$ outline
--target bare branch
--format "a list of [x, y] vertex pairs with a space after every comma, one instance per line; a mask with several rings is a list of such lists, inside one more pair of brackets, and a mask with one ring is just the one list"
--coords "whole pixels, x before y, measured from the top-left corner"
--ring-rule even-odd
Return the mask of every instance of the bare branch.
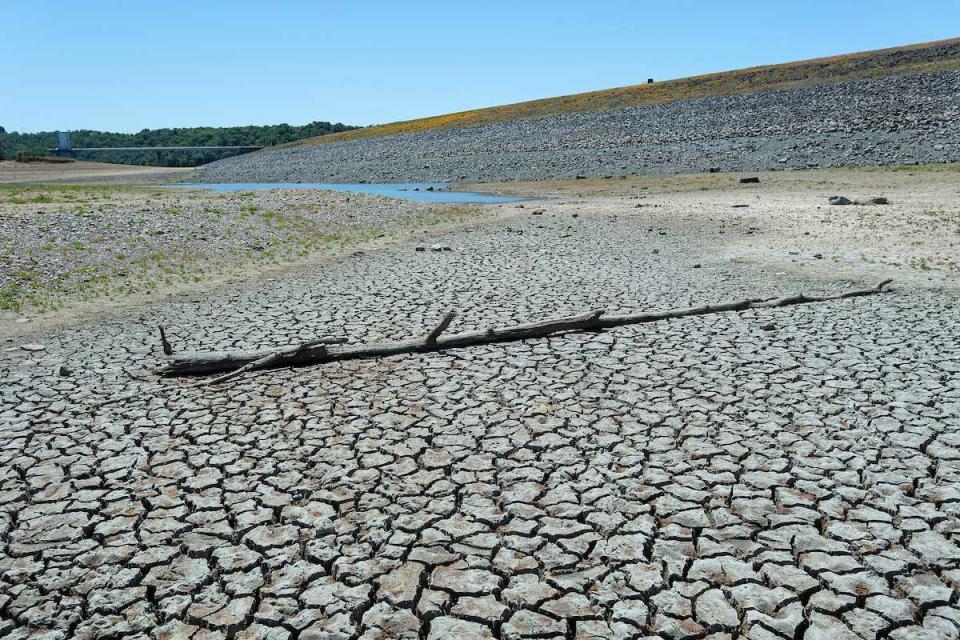
[[211, 380], [205, 384], [213, 384], [229, 380], [247, 371], [272, 367], [303, 365], [358, 359], [376, 358], [405, 353], [417, 353], [541, 337], [572, 331], [594, 331], [621, 326], [654, 322], [669, 319], [761, 308], [773, 308], [880, 294], [892, 280], [885, 280], [870, 288], [850, 291], [834, 295], [815, 297], [801, 294], [777, 299], [751, 299], [659, 312], [606, 317], [601, 309], [577, 315], [520, 325], [443, 335], [456, 314], [449, 312], [435, 329], [425, 338], [414, 338], [391, 342], [354, 345], [344, 345], [345, 338], [324, 338], [295, 347], [273, 351], [184, 354], [173, 357], [160, 371], [161, 375], [172, 376], [228, 371], [233, 372]]
[[426, 338], [426, 344], [430, 345], [434, 345], [439, 337], [450, 325], [456, 316], [456, 311], [449, 311], [437, 326]]

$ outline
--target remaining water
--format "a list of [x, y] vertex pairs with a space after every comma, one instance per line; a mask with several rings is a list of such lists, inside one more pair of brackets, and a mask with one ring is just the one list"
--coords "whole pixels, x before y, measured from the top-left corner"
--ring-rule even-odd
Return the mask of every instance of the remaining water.
[[317, 189], [344, 192], [357, 192], [410, 200], [444, 203], [499, 203], [520, 201], [518, 197], [492, 195], [448, 190], [450, 185], [438, 183], [325, 184], [320, 183], [206, 183], [202, 184], [182, 184], [169, 186], [181, 188], [208, 189], [223, 192], [254, 191], [272, 189]]

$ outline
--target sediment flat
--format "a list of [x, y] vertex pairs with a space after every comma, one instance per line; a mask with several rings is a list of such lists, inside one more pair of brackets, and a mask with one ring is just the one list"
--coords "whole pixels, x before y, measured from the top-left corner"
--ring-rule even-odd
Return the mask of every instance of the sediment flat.
[[34, 183], [71, 184], [142, 184], [181, 181], [192, 172], [193, 168], [138, 166], [82, 161], [58, 163], [40, 162], [25, 163], [12, 161], [0, 161], [0, 184], [29, 184]]
[[[489, 207], [487, 220], [249, 281], [241, 281], [49, 328], [28, 308], [8, 324], [0, 366], [0, 635], [4, 637], [409, 638], [951, 637], [957, 635], [960, 550], [958, 539], [960, 316], [957, 312], [960, 171], [940, 169], [760, 173], [758, 186], [725, 174], [513, 185], [531, 200]], [[332, 333], [359, 342], [423, 335], [450, 309], [457, 310], [456, 331], [506, 325], [596, 308], [612, 313], [655, 310], [740, 298], [836, 292], [893, 277], [891, 292], [863, 299], [717, 315], [436, 353], [255, 373], [225, 385], [200, 388], [196, 379], [161, 379], [151, 371], [164, 360], [156, 327], [163, 324], [175, 351], [280, 347]], [[826, 199], [838, 193], [857, 200], [886, 196], [891, 204], [830, 206]]]

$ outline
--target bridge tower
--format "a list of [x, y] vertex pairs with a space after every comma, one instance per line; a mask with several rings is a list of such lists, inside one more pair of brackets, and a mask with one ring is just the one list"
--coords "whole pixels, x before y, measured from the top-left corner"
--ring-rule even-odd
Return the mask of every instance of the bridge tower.
[[58, 143], [55, 152], [58, 157], [66, 156], [71, 157], [73, 156], [73, 152], [71, 144], [70, 133], [69, 131], [57, 131], [57, 137]]

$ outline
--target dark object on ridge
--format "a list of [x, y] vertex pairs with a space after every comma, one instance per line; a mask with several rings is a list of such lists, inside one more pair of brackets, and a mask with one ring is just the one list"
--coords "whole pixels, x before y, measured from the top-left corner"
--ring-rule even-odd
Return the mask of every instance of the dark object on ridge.
[[648, 78], [647, 83], [648, 84], [652, 84], [654, 83], [654, 79], [652, 78]]
[[849, 205], [853, 204], [851, 200], [843, 196], [834, 196], [829, 199], [830, 205]]
[[739, 180], [740, 184], [759, 184], [760, 182], [759, 177], [746, 177]]

